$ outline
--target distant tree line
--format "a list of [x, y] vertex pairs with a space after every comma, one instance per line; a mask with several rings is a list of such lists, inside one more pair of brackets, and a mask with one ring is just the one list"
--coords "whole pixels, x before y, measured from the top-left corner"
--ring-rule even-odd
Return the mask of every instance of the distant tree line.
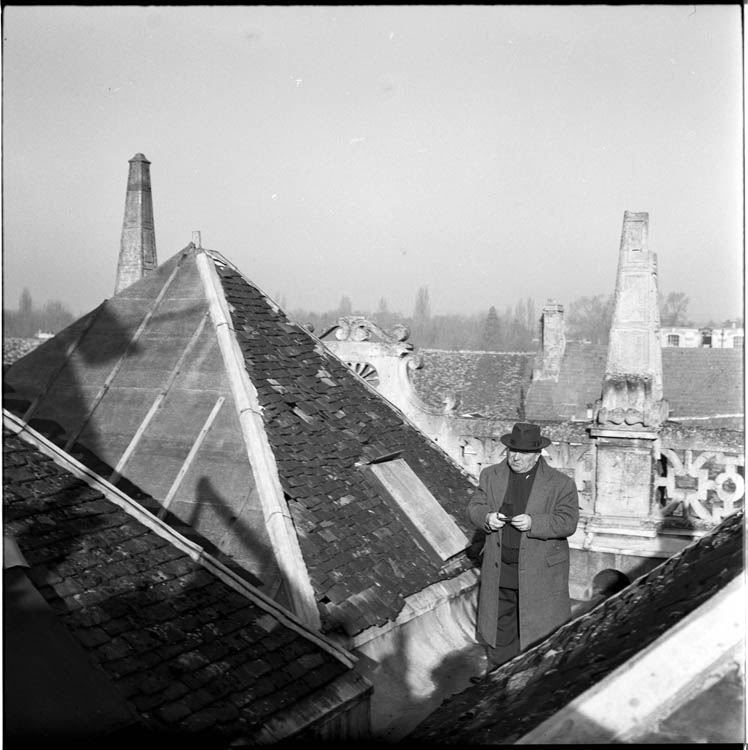
[[538, 326], [533, 299], [521, 300], [513, 307], [508, 306], [499, 314], [495, 306], [490, 307], [487, 313], [463, 314], [432, 314], [428, 287], [418, 288], [412, 315], [391, 311], [385, 298], [380, 299], [377, 310], [373, 312], [354, 308], [350, 297], [343, 295], [337, 309], [321, 313], [298, 309], [291, 312], [291, 317], [301, 324], [311, 324], [316, 334], [321, 335], [330, 329], [340, 317], [361, 315], [374, 322], [386, 331], [391, 331], [396, 324], [405, 325], [410, 331], [410, 341], [419, 347], [450, 350], [531, 351], [537, 347]]
[[56, 334], [76, 320], [70, 310], [57, 300], [47, 301], [40, 310], [34, 306], [30, 292], [25, 287], [20, 296], [18, 310], [3, 309], [3, 337], [12, 337], [27, 338], [34, 337], [38, 331]]
[[[411, 332], [410, 341], [419, 347], [452, 350], [505, 351], [532, 351], [538, 348], [540, 325], [540, 311], [536, 311], [534, 301], [529, 298], [504, 307], [502, 313], [493, 305], [484, 313], [436, 315], [432, 313], [428, 287], [419, 287], [415, 299], [413, 312], [410, 316], [390, 310], [386, 298], [382, 297], [375, 312], [355, 309], [349, 296], [344, 295], [336, 309], [321, 313], [298, 309], [291, 311], [291, 318], [302, 324], [311, 324], [315, 333], [320, 336], [333, 327], [340, 317], [356, 315], [365, 316], [388, 332], [397, 324], [406, 325]], [[582, 296], [565, 306], [566, 339], [604, 345], [608, 342], [614, 307], [614, 295]], [[682, 292], [672, 292], [660, 298], [660, 323], [664, 326], [693, 326], [687, 314], [689, 298]], [[730, 320], [721, 324], [709, 323], [712, 327], [728, 327]]]
[[[540, 314], [531, 298], [521, 299], [513, 305], [505, 305], [501, 313], [494, 304], [485, 312], [466, 314], [432, 314], [428, 286], [422, 286], [417, 291], [412, 315], [407, 315], [390, 310], [386, 298], [380, 298], [377, 311], [356, 310], [349, 296], [343, 295], [337, 308], [321, 313], [298, 309], [290, 313], [291, 318], [302, 324], [311, 324], [315, 333], [320, 336], [334, 326], [340, 317], [358, 315], [366, 317], [388, 332], [397, 324], [408, 326], [411, 333], [410, 341], [419, 347], [435, 349], [493, 351], [534, 351], [539, 344]], [[3, 309], [3, 333], [5, 337], [33, 337], [39, 331], [55, 334], [75, 321], [73, 315], [59, 300], [48, 301], [40, 309], [35, 307], [28, 289], [23, 289], [17, 310]], [[582, 296], [565, 306], [566, 339], [607, 345], [615, 300], [612, 295]], [[662, 326], [695, 326], [687, 315], [689, 299], [683, 292], [672, 292], [660, 298], [660, 322]], [[732, 321], [717, 323], [709, 321], [705, 327], [729, 327]], [[285, 298], [276, 293], [276, 300], [285, 308]]]

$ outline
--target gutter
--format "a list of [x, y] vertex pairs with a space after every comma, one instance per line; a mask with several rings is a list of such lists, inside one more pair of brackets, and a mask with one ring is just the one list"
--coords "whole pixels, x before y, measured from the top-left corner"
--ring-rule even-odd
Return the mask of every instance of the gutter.
[[447, 602], [475, 589], [479, 580], [479, 572], [475, 569], [469, 569], [452, 578], [432, 584], [426, 588], [409, 596], [405, 600], [405, 604], [396, 618], [381, 626], [372, 626], [344, 641], [346, 648], [353, 650], [378, 639], [431, 611], [435, 610]]

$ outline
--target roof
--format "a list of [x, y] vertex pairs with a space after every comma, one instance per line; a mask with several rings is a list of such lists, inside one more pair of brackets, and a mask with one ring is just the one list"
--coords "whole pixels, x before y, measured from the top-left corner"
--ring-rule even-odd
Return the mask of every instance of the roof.
[[[422, 350], [424, 367], [413, 374], [413, 381], [422, 400], [436, 407], [446, 392], [453, 391], [461, 398], [459, 413], [496, 419], [515, 419], [524, 399], [525, 418], [535, 422], [586, 420], [588, 408], [601, 398], [608, 351], [607, 346], [567, 341], [557, 380], [530, 380], [536, 353], [454, 352], [439, 350]], [[670, 420], [711, 428], [742, 429], [744, 353], [742, 349], [680, 348], [664, 347], [662, 351], [664, 398], [670, 403]]]
[[35, 337], [31, 338], [15, 337], [5, 337], [3, 340], [3, 365], [8, 365], [25, 355], [40, 345], [43, 340]]
[[[63, 697], [53, 690], [62, 686], [81, 702], [81, 680], [72, 678], [73, 672], [50, 677], [50, 667], [32, 661], [38, 648], [52, 648], [38, 640], [56, 631], [61, 651], [72, 652], [66, 637], [85, 653], [91, 681], [97, 681], [104, 697], [87, 705], [90, 733], [96, 728], [95, 718], [110, 704], [121, 725], [129, 713], [150, 730], [189, 733], [209, 730], [216, 740], [258, 737], [302, 701], [313, 701], [319, 690], [326, 696], [317, 707], [317, 717], [329, 711], [342, 679], [361, 697], [370, 691], [370, 686], [350, 669], [352, 662], [338, 656], [345, 653], [304, 628], [295, 617], [243, 583], [235, 585], [206, 565], [211, 559], [122, 494], [103, 492], [101, 478], [86, 474], [58, 449], [50, 449], [28, 429], [14, 435], [6, 426], [3, 437], [4, 532], [13, 536], [28, 567], [23, 568], [40, 603], [34, 605], [50, 622], [45, 632], [36, 614], [29, 621], [20, 595], [5, 611], [6, 629], [15, 623], [35, 622], [39, 632], [14, 634], [15, 641], [28, 647], [17, 653], [6, 654], [4, 690], [20, 705], [55, 703]], [[26, 725], [16, 729], [24, 734], [45, 729]], [[6, 727], [14, 725], [6, 705]]]
[[307, 330], [288, 319], [281, 309], [220, 254], [190, 246], [12, 365], [4, 375], [4, 405], [77, 456], [94, 456], [117, 482], [119, 476], [168, 507], [170, 513], [244, 568], [274, 598], [282, 578], [293, 582], [283, 601], [311, 601], [324, 631], [341, 630], [350, 635], [395, 619], [409, 596], [472, 567], [465, 554], [437, 562], [387, 492], [363, 470], [368, 463], [393, 455], [404, 459], [443, 510], [464, 533], [471, 534], [463, 518], [464, 497], [475, 488], [469, 475]]
[[603, 377], [605, 370], [608, 346], [568, 342], [561, 363], [557, 382], [552, 380], [535, 380], [530, 387], [526, 402], [526, 417], [532, 421], [552, 421], [578, 419], [586, 419], [588, 407], [594, 407], [596, 401], [601, 398]]
[[232, 321], [250, 378], [257, 390], [266, 432], [278, 464], [278, 472], [312, 581], [325, 610], [328, 627], [339, 624], [350, 634], [395, 618], [403, 605], [405, 597], [472, 565], [465, 557], [447, 570], [435, 563], [424, 548], [417, 543], [410, 527], [387, 500], [385, 494], [358, 466], [398, 453], [463, 530], [469, 530], [462, 517], [466, 493], [474, 489], [466, 473], [400, 413], [303, 328], [289, 321], [258, 288], [246, 281], [233, 266], [219, 266], [221, 284], [232, 312]]
[[459, 400], [457, 410], [459, 414], [499, 419], [516, 419], [521, 402], [528, 390], [535, 356], [534, 352], [449, 351], [420, 349], [423, 366], [413, 372], [411, 376], [418, 395], [426, 404], [441, 408], [443, 395], [453, 392]]
[[447, 700], [409, 736], [413, 740], [473, 745], [513, 743], [643, 649], [743, 573], [744, 513], [741, 509], [705, 535], [584, 615], [565, 625], [540, 644], [490, 673], [482, 682]]
[[721, 422], [716, 419], [709, 420], [710, 424], [727, 427], [736, 421], [728, 416], [741, 415], [739, 423], [744, 413], [744, 392], [743, 388], [744, 366], [744, 349], [677, 348], [667, 347], [662, 349], [664, 395], [670, 405], [670, 419], [678, 421], [700, 423], [705, 421], [703, 417], [715, 417], [719, 415], [728, 415]]

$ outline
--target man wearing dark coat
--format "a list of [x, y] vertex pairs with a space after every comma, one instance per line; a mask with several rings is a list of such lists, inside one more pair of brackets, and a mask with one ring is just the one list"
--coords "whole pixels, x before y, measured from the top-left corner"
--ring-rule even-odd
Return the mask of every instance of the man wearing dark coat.
[[535, 424], [516, 423], [510, 433], [499, 438], [507, 448], [505, 460], [485, 468], [480, 475], [478, 488], [468, 504], [468, 515], [472, 524], [486, 533], [478, 602], [477, 634], [486, 647], [489, 671], [546, 637], [571, 617], [569, 589], [569, 548], [567, 539], [576, 529], [579, 515], [578, 496], [574, 480], [546, 463], [540, 453], [550, 442]]

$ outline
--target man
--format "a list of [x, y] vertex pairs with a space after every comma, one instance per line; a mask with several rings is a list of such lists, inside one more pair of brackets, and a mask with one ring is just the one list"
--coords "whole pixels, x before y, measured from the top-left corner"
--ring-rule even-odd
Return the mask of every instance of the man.
[[569, 549], [567, 539], [577, 528], [579, 512], [577, 491], [573, 479], [550, 467], [541, 456], [542, 451], [551, 441], [542, 435], [537, 425], [517, 422], [510, 433], [499, 438], [507, 448], [507, 459], [482, 470], [478, 489], [469, 502], [468, 513], [471, 523], [486, 533], [479, 594], [477, 629], [479, 638], [486, 646], [489, 671], [541, 640], [571, 618], [569, 590]]

